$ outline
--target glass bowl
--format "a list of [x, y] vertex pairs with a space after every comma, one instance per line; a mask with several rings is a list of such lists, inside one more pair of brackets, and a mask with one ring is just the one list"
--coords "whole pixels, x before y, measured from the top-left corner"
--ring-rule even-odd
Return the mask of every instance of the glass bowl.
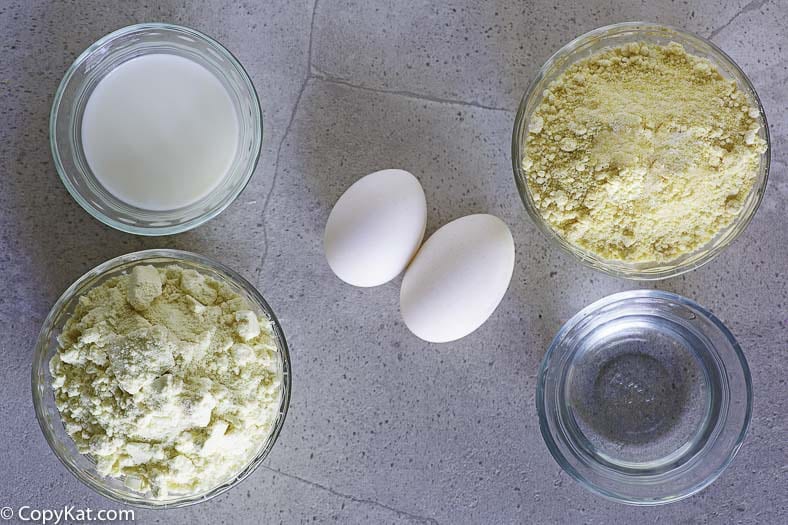
[[[542, 232], [556, 244], [590, 267], [618, 277], [642, 280], [656, 280], [675, 276], [696, 268], [710, 261], [726, 247], [747, 227], [761, 202], [768, 176], [771, 151], [767, 121], [762, 105], [750, 81], [732, 59], [710, 41], [672, 27], [644, 22], [626, 22], [599, 28], [582, 35], [565, 45], [544, 64], [521, 100], [515, 120], [512, 147], [513, 170], [517, 187], [527, 213]], [[646, 262], [632, 263], [602, 258], [569, 242], [559, 235], [542, 216], [534, 201], [527, 183], [527, 173], [523, 168], [526, 146], [525, 141], [532, 116], [541, 103], [544, 90], [571, 65], [606, 48], [616, 47], [633, 42], [646, 42], [663, 46], [673, 41], [682, 44], [688, 53], [706, 58], [716, 65], [724, 76], [735, 81], [740, 89], [749, 96], [754, 107], [758, 109], [760, 125], [759, 136], [766, 142], [767, 148], [762, 156], [755, 182], [738, 215], [734, 221], [705, 245], [692, 252], [667, 262]]]
[[[271, 308], [257, 290], [240, 275], [221, 264], [205, 257], [185, 251], [162, 249], [135, 252], [112, 259], [99, 265], [82, 276], [66, 290], [56, 302], [44, 322], [35, 347], [32, 369], [32, 389], [35, 412], [45, 438], [57, 457], [75, 477], [105, 497], [131, 505], [150, 508], [170, 508], [190, 505], [206, 501], [229, 490], [250, 475], [265, 459], [277, 440], [288, 410], [291, 388], [291, 375], [289, 354], [283, 331]], [[110, 278], [128, 272], [139, 263], [158, 267], [175, 264], [198, 271], [228, 285], [271, 321], [282, 378], [282, 386], [278, 414], [271, 432], [256, 454], [240, 472], [217, 487], [201, 493], [185, 495], [176, 494], [160, 499], [131, 490], [118, 478], [105, 477], [99, 474], [91, 457], [80, 453], [64, 428], [54, 399], [49, 363], [59, 348], [57, 338], [77, 305], [81, 295]]]
[[587, 489], [612, 500], [635, 505], [658, 505], [686, 498], [712, 483], [732, 460], [743, 442], [752, 414], [752, 390], [750, 373], [744, 355], [734, 337], [717, 318], [695, 303], [679, 295], [653, 290], [637, 290], [610, 295], [581, 310], [560, 329], [543, 359], [538, 378], [536, 400], [541, 432], [548, 448], [560, 466]]
[[[148, 23], [128, 26], [105, 36], [85, 50], [68, 69], [56, 92], [50, 115], [50, 144], [55, 165], [62, 182], [75, 200], [93, 217], [118, 230], [141, 235], [166, 235], [179, 233], [196, 227], [219, 214], [233, 202], [246, 186], [256, 167], [262, 143], [262, 116], [256, 92], [250, 78], [236, 58], [218, 42], [195, 30], [170, 24]], [[104, 188], [92, 172], [85, 158], [81, 136], [82, 118], [87, 101], [97, 84], [117, 66], [139, 56], [153, 53], [174, 54], [194, 61], [211, 71], [225, 86], [237, 113], [240, 133], [236, 155], [225, 177], [209, 195], [187, 206], [171, 210], [153, 211], [137, 207], [120, 200]]]

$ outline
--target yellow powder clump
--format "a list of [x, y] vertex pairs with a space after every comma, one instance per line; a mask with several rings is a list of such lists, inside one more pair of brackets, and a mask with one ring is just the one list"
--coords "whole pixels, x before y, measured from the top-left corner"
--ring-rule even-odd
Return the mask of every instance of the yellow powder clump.
[[603, 258], [633, 262], [668, 261], [700, 248], [734, 220], [754, 184], [765, 143], [758, 135], [760, 127], [759, 112], [733, 81], [725, 78], [709, 60], [688, 54], [678, 42], [664, 46], [633, 43], [608, 49], [573, 64], [544, 90], [543, 100], [530, 120], [523, 164], [532, 198], [543, 217], [565, 240]]

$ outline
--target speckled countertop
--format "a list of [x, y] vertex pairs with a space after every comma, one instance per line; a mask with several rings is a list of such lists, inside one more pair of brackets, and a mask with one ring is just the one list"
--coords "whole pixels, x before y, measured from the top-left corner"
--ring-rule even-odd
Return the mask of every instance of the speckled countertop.
[[[304, 0], [267, 2], [177, 1], [138, 2], [17, 0], [0, 3], [0, 258], [0, 360], [0, 506], [118, 508], [73, 479], [50, 451], [34, 418], [30, 390], [31, 350], [41, 322], [58, 295], [82, 273], [108, 258], [147, 247], [176, 247], [215, 257], [255, 282], [277, 312], [291, 345], [294, 375], [293, 403], [281, 438], [263, 467], [237, 488], [206, 504], [175, 511], [136, 511], [138, 523], [260, 523], [318, 521], [357, 523], [779, 523], [788, 513], [787, 413], [788, 409], [788, 143], [788, 3], [784, 0], [693, 2], [534, 1], [428, 1]], [[764, 101], [773, 137], [773, 167], [764, 203], [746, 232], [716, 260], [697, 271], [652, 286], [689, 296], [716, 313], [738, 337], [750, 362], [755, 388], [754, 415], [749, 435], [733, 464], [712, 486], [688, 500], [660, 508], [632, 508], [608, 502], [588, 493], [559, 469], [541, 440], [534, 403], [535, 378], [539, 361], [557, 328], [580, 308], [608, 294], [638, 286], [588, 270], [549, 244], [525, 215], [513, 182], [509, 151], [514, 112], [521, 95], [544, 60], [569, 39], [598, 26], [634, 18], [667, 23], [710, 37], [744, 68]], [[56, 177], [48, 146], [48, 111], [62, 74], [79, 52], [108, 31], [141, 21], [167, 21], [194, 27], [222, 41], [245, 64], [259, 92], [266, 124], [263, 151], [256, 175], [239, 199], [219, 217], [189, 233], [167, 238], [142, 238], [116, 232], [93, 220], [71, 199]], [[357, 177], [383, 167], [407, 168], [421, 179], [429, 202], [428, 233], [454, 218], [473, 212], [490, 212], [506, 220], [514, 234], [519, 258], [510, 290], [491, 320], [469, 337], [449, 345], [427, 345], [410, 334], [397, 314], [399, 279], [374, 290], [347, 287], [332, 275], [321, 252], [322, 231], [332, 203]]]

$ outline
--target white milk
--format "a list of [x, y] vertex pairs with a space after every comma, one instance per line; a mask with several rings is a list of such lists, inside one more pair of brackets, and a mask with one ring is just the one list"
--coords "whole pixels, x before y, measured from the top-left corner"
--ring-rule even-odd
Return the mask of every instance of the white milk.
[[120, 65], [99, 82], [87, 101], [82, 124], [82, 141], [87, 162], [100, 183], [117, 198], [131, 205], [150, 210], [170, 210], [191, 204], [207, 195], [218, 186], [227, 173], [235, 156], [239, 138], [239, 122], [230, 95], [217, 77], [201, 65], [191, 60], [171, 54], [150, 54], [135, 58]]

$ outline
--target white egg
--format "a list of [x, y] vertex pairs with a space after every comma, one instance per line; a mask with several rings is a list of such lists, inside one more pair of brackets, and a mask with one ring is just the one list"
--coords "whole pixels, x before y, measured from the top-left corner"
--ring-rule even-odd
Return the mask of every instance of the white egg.
[[453, 341], [466, 336], [481, 326], [495, 310], [505, 294], [513, 273], [515, 254], [513, 237], [507, 225], [495, 216], [484, 214], [476, 214], [457, 219], [440, 228], [425, 242], [408, 268], [402, 282], [400, 297], [401, 314], [407, 327], [417, 336], [427, 341], [439, 343]]
[[324, 247], [329, 266], [338, 277], [349, 284], [362, 287], [369, 287], [384, 284], [400, 274], [412, 259], [423, 239], [427, 214], [425, 194], [419, 181], [407, 171], [396, 169], [387, 169], [372, 173], [355, 182], [339, 199], [330, 213], [325, 230]]

